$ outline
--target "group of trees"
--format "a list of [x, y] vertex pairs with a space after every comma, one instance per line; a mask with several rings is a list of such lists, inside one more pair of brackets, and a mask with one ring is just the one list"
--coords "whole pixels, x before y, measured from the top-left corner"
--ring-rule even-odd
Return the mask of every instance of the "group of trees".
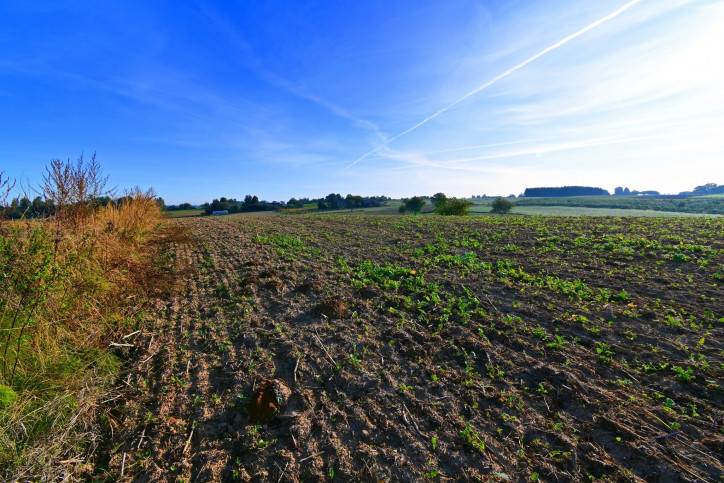
[[385, 203], [391, 199], [384, 196], [377, 196], [365, 197], [357, 195], [348, 194], [345, 198], [339, 194], [331, 193], [325, 197], [310, 201], [318, 203], [317, 204], [318, 209], [323, 210], [355, 209], [381, 206]]
[[[429, 198], [434, 207], [434, 212], [444, 216], [466, 216], [470, 213], [469, 208], [474, 204], [466, 200], [453, 197], [449, 199], [443, 192], [439, 192]], [[426, 203], [425, 199], [419, 196], [403, 199], [399, 209], [400, 213], [412, 212], [414, 214], [421, 213]]]
[[[316, 205], [319, 210], [355, 209], [380, 206], [391, 199], [385, 196], [378, 196], [366, 197], [349, 194], [345, 197], [339, 194], [331, 193], [325, 197], [316, 199], [291, 197], [288, 202], [269, 201], [261, 200], [255, 195], [246, 195], [243, 201], [239, 201], [233, 198], [222, 197], [214, 200], [210, 203], [204, 203], [201, 207], [207, 215], [217, 211], [225, 211], [232, 213], [258, 211], [277, 210], [284, 207], [301, 209], [308, 205]], [[165, 208], [171, 211], [176, 210], [193, 209], [192, 205], [188, 203], [169, 206]]]
[[218, 199], [214, 199], [211, 203], [205, 203], [201, 206], [207, 215], [217, 211], [227, 211], [231, 213], [274, 210], [280, 208], [284, 204], [276, 201], [269, 202], [262, 200], [261, 202], [256, 195], [246, 195], [243, 201], [239, 201], [233, 198], [222, 197]]
[[[466, 216], [470, 214], [470, 207], [475, 204], [470, 201], [453, 197], [449, 198], [443, 193], [439, 192], [429, 198], [434, 207], [434, 212], [443, 216]], [[403, 199], [399, 209], [400, 213], [412, 212], [414, 214], [421, 213], [424, 207], [427, 203], [423, 197], [417, 196], [411, 198]], [[491, 205], [491, 213], [495, 213], [502, 214], [510, 212], [514, 205], [509, 201], [498, 196]]]
[[616, 187], [614, 191], [614, 196], [659, 196], [660, 194], [658, 191], [648, 190], [645, 191], [631, 190], [627, 187], [626, 188], [620, 187]]
[[4, 216], [9, 219], [30, 218], [40, 218], [50, 216], [55, 213], [55, 203], [51, 200], [45, 200], [39, 196], [36, 197], [31, 201], [28, 197], [25, 196], [12, 199], [8, 205], [4, 207]]
[[169, 211], [190, 210], [195, 208], [195, 206], [189, 203], [182, 203], [178, 205], [165, 205], [164, 208], [165, 209]]
[[718, 185], [715, 183], [707, 183], [709, 184], [702, 185], [695, 188], [692, 193], [694, 195], [705, 195], [720, 194], [724, 194], [724, 185]]
[[[6, 219], [24, 219], [44, 218], [57, 215], [58, 207], [53, 199], [44, 199], [40, 196], [36, 196], [32, 201], [26, 196], [13, 198], [9, 203], [0, 205], [2, 216]], [[122, 205], [134, 197], [124, 195], [124, 196], [113, 198], [109, 196], [103, 196], [86, 198], [85, 203], [96, 207], [104, 207], [112, 203], [118, 205]], [[156, 198], [158, 205], [163, 207], [163, 200], [160, 198]]]

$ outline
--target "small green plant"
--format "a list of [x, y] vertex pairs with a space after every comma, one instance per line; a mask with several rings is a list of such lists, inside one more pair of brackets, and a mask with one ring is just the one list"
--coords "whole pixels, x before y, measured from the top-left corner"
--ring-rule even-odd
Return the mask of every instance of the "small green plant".
[[685, 382], [689, 382], [696, 377], [693, 375], [693, 371], [691, 367], [684, 369], [678, 366], [674, 366], [672, 369], [677, 373], [677, 377], [680, 381]]
[[424, 476], [425, 478], [430, 479], [434, 478], [439, 475], [439, 471], [440, 470], [434, 469], [430, 471], [425, 473]]
[[17, 396], [16, 392], [9, 387], [8, 386], [0, 385], [0, 410], [11, 406], [15, 400]]
[[548, 338], [546, 330], [539, 325], [538, 326], [537, 328], [533, 330], [533, 334], [543, 341], [547, 340]]
[[547, 344], [547, 347], [553, 349], [561, 350], [568, 342], [564, 340], [563, 336], [556, 334], [555, 336], [556, 340]]
[[472, 430], [470, 423], [467, 423], [465, 429], [459, 432], [465, 439], [468, 445], [482, 452], [485, 450], [485, 444], [481, 437], [479, 432]]
[[610, 349], [610, 345], [600, 342], [596, 342], [597, 347], [596, 348], [596, 353], [600, 356], [600, 360], [603, 364], [610, 365], [613, 361], [612, 357], [613, 353]]

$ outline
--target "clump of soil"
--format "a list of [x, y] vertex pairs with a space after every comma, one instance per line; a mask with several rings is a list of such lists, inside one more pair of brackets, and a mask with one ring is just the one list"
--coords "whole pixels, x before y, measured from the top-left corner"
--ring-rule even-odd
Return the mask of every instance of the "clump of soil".
[[241, 278], [240, 285], [243, 286], [247, 286], [255, 284], [260, 282], [260, 278], [254, 275], [251, 275], [242, 279]]
[[262, 278], [270, 278], [277, 277], [281, 275], [281, 271], [273, 269], [263, 271], [258, 275]]
[[283, 286], [283, 282], [281, 280], [277, 279], [270, 279], [272, 280], [268, 280], [265, 284], [265, 287], [271, 290], [279, 291]]
[[261, 424], [267, 424], [277, 415], [286, 404], [291, 394], [291, 390], [287, 387], [285, 383], [277, 379], [264, 381], [261, 387], [252, 394], [251, 401], [248, 408], [249, 418], [251, 422], [255, 422]]
[[303, 294], [307, 294], [311, 291], [320, 289], [323, 286], [321, 282], [317, 281], [307, 281], [300, 284], [296, 287], [296, 291]]
[[325, 300], [318, 305], [317, 309], [320, 314], [324, 315], [329, 318], [335, 319], [339, 319], [343, 318], [347, 311], [347, 306], [342, 300], [334, 298], [330, 298]]

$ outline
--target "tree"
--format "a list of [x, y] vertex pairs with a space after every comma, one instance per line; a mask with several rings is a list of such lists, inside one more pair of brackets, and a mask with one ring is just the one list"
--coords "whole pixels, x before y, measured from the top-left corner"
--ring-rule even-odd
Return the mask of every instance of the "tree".
[[441, 192], [439, 192], [432, 196], [431, 200], [433, 205], [437, 208], [441, 203], [445, 203], [447, 199], [446, 195]]
[[466, 216], [470, 214], [470, 208], [474, 203], [466, 200], [453, 197], [439, 202], [436, 206], [435, 211], [437, 213], [444, 216]]
[[424, 199], [418, 196], [413, 197], [405, 200], [403, 200], [404, 211], [399, 210], [404, 214], [405, 211], [409, 211], [413, 212], [413, 214], [417, 214], [421, 212], [426, 202]]
[[341, 203], [343, 199], [340, 194], [331, 193], [326, 196], [325, 200], [327, 205], [329, 209], [335, 210], [341, 208], [342, 208]]
[[287, 207], [294, 208], [303, 208], [304, 206], [304, 202], [293, 197], [286, 203]]
[[363, 205], [363, 200], [362, 196], [348, 194], [345, 198], [345, 203], [347, 208], [351, 210], [357, 208], [361, 208]]
[[223, 197], [220, 199], [213, 199], [212, 203], [205, 208], [205, 212], [207, 215], [211, 214], [216, 211], [229, 211], [229, 202]]
[[492, 205], [491, 213], [505, 214], [511, 211], [514, 206], [514, 204], [508, 200], [500, 197], [498, 197], [493, 201]]
[[708, 183], [702, 186], [698, 186], [693, 190], [693, 194], [697, 195], [716, 194], [724, 194], [724, 185], [718, 185], [715, 183]]

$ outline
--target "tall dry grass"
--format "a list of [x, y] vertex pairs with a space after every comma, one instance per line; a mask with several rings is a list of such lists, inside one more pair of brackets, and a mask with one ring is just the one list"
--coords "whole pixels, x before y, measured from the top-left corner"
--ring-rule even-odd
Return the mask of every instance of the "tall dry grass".
[[[106, 180], [94, 156], [89, 163], [81, 159], [76, 163], [53, 160], [46, 173], [41, 193], [56, 204], [55, 216], [41, 221], [0, 222], [0, 479], [72, 479], [89, 460], [100, 435], [98, 408], [119, 372], [120, 360], [108, 350], [109, 342], [140, 327], [144, 317], [144, 301], [156, 284], [170, 283], [158, 261], [159, 246], [168, 234], [154, 191], [136, 188], [109, 202], [111, 191], [105, 190]], [[0, 199], [0, 220], [2, 213], [5, 199]], [[106, 204], [98, 202], [105, 196]]]

